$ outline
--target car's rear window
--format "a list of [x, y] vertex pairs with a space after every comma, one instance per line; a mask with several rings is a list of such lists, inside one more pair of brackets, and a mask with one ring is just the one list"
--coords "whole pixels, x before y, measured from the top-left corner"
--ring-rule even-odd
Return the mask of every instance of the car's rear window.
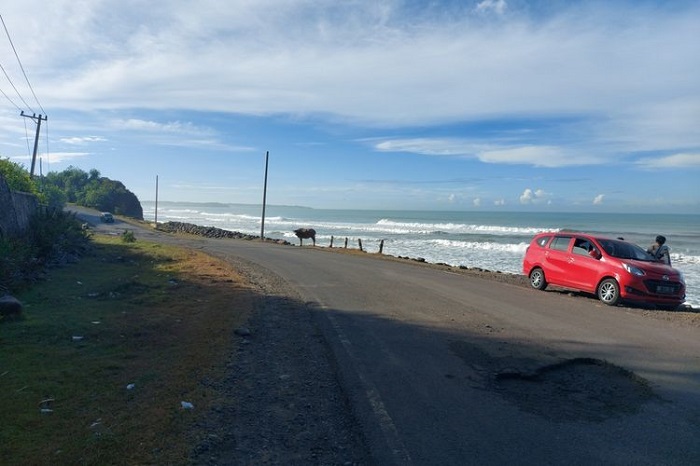
[[550, 244], [550, 249], [552, 249], [564, 251], [568, 251], [568, 247], [572, 237], [570, 236], [556, 236]]

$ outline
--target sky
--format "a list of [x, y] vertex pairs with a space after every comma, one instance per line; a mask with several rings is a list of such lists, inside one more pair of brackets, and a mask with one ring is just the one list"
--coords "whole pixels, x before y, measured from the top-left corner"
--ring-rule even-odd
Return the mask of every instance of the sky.
[[40, 126], [35, 174], [59, 171], [72, 166], [123, 182], [142, 201], [155, 200], [157, 180], [159, 200], [262, 204], [268, 152], [267, 204], [339, 209], [385, 209], [510, 211], [700, 213], [700, 1], [431, 0], [172, 0], [158, 2], [134, 0], [4, 0], [0, 6], [0, 156], [30, 168], [38, 119], [20, 115], [47, 116]]

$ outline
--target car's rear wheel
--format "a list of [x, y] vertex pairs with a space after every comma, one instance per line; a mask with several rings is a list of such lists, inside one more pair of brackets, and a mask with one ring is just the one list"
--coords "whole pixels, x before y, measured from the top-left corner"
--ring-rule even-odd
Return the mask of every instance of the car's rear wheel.
[[602, 281], [598, 287], [597, 293], [598, 297], [604, 304], [612, 306], [618, 304], [620, 301], [620, 291], [619, 286], [616, 280], [610, 278]]
[[544, 271], [538, 267], [532, 270], [529, 275], [529, 279], [531, 286], [535, 289], [539, 290], [543, 290], [547, 287], [547, 283], [545, 277]]

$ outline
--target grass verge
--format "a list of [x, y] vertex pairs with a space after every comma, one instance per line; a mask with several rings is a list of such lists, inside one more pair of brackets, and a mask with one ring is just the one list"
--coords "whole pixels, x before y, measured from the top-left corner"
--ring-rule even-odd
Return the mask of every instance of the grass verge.
[[[231, 356], [233, 330], [248, 319], [255, 295], [230, 266], [200, 252], [145, 242], [124, 243], [116, 237], [94, 236], [94, 251], [75, 265], [52, 271], [49, 278], [18, 296], [25, 305], [23, 320], [0, 322], [0, 464], [184, 464], [199, 439], [196, 427], [208, 410], [223, 402], [220, 384]], [[191, 402], [195, 409], [183, 409], [181, 401]]]

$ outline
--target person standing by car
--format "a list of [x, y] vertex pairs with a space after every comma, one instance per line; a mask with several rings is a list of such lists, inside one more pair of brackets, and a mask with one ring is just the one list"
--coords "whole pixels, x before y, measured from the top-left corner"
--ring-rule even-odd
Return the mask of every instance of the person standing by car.
[[666, 238], [661, 235], [657, 235], [655, 241], [646, 251], [653, 256], [657, 260], [666, 263], [667, 265], [671, 265], [670, 254], [670, 248], [666, 244]]

